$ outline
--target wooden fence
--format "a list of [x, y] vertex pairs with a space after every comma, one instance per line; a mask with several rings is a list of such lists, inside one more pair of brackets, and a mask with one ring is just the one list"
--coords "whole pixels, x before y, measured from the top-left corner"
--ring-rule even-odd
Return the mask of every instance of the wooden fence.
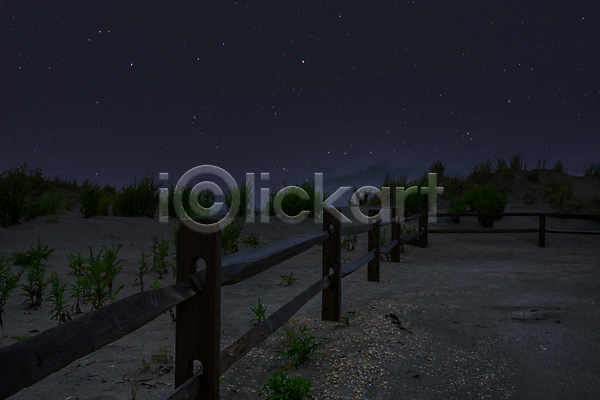
[[[380, 275], [380, 254], [391, 251], [391, 262], [399, 262], [401, 243], [420, 237], [426, 226], [409, 235], [400, 235], [400, 225], [395, 217], [384, 221], [378, 220], [368, 224], [343, 227], [341, 223], [326, 210], [323, 220], [323, 231], [306, 234], [221, 258], [221, 233], [200, 234], [183, 223], [179, 225], [177, 253], [177, 283], [165, 288], [137, 293], [0, 350], [0, 398], [5, 398], [63, 368], [74, 361], [99, 349], [138, 329], [170, 309], [176, 306], [175, 390], [162, 399], [218, 399], [220, 376], [239, 359], [283, 325], [313, 297], [322, 291], [322, 320], [339, 321], [341, 310], [341, 279], [367, 264], [369, 281], [378, 282]], [[323, 244], [322, 257], [322, 278], [225, 348], [220, 350], [220, 332], [221, 286], [239, 283], [321, 243]], [[368, 232], [368, 252], [341, 269], [341, 236]], [[392, 241], [384, 246], [380, 246], [380, 228], [390, 223], [392, 227]], [[205, 260], [206, 268], [196, 272], [197, 259]], [[201, 361], [202, 367], [200, 371], [193, 373], [193, 360]], [[426, 222], [426, 216], [416, 215], [403, 220], [419, 219], [419, 224]], [[369, 215], [374, 218], [379, 210], [369, 210]]]
[[428, 234], [435, 233], [538, 233], [538, 243], [539, 247], [545, 247], [546, 239], [546, 233], [571, 234], [586, 234], [599, 235], [600, 231], [555, 230], [546, 228], [546, 218], [569, 219], [596, 220], [600, 220], [600, 215], [578, 214], [541, 213], [438, 213], [437, 218], [448, 217], [538, 217], [539, 221], [537, 228], [524, 228], [492, 229], [488, 228], [478, 229], [429, 229], [428, 225], [427, 218], [421, 218], [419, 230], [424, 232], [420, 239], [420, 247], [427, 247], [428, 239]]

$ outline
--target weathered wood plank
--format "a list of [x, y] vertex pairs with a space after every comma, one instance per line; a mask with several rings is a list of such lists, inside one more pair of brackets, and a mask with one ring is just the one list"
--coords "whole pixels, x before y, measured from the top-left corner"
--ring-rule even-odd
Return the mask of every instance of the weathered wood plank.
[[183, 283], [151, 291], [144, 291], [120, 300], [66, 323], [47, 330], [32, 337], [0, 349], [0, 398], [5, 398], [57, 371], [67, 366], [72, 362], [100, 348], [125, 336], [146, 324], [171, 308], [191, 297], [196, 293], [190, 282]]
[[346, 277], [360, 268], [365, 265], [375, 257], [375, 252], [376, 251], [372, 250], [359, 258], [351, 262], [344, 267], [341, 272], [342, 278]]
[[[438, 213], [437, 216], [438, 218], [451, 217], [476, 217], [480, 216], [497, 217], [536, 217], [543, 213], [502, 213], [482, 213], [469, 212], [465, 213]], [[545, 214], [548, 215], [550, 214]]]
[[545, 232], [549, 233], [553, 233], [572, 234], [587, 234], [596, 235], [600, 234], [600, 231], [587, 231], [567, 230], [552, 230], [546, 229]]
[[313, 247], [315, 245], [328, 240], [330, 236], [328, 232], [317, 232], [304, 234], [293, 238], [280, 241], [254, 249], [247, 250], [230, 255], [222, 259], [222, 268], [221, 277], [222, 285], [225, 286], [241, 282], [282, 262]]
[[[510, 229], [495, 229], [492, 228], [488, 229], [429, 229], [427, 233], [538, 233], [539, 229], [535, 228], [527, 229], [516, 228]], [[550, 232], [548, 229], [546, 232]]]
[[398, 243], [398, 239], [395, 239], [380, 248], [380, 252], [383, 254], [393, 249], [396, 244]]
[[344, 236], [355, 234], [358, 234], [368, 232], [373, 229], [372, 225], [370, 224], [363, 224], [365, 225], [360, 225], [342, 226], [341, 234]]
[[401, 235], [399, 236], [399, 240], [403, 242], [407, 242], [413, 239], [419, 238], [423, 233], [424, 232], [416, 232], [406, 235]]
[[548, 217], [564, 219], [574, 219], [593, 220], [600, 220], [600, 215], [590, 214], [567, 214], [553, 213], [549, 213], [545, 215]]

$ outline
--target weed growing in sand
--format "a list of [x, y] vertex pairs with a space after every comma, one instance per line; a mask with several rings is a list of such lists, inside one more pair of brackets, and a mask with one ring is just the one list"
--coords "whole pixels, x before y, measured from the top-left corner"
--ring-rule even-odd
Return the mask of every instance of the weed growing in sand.
[[241, 239], [244, 244], [247, 244], [252, 246], [255, 248], [257, 248], [263, 244], [265, 244], [265, 242], [261, 242], [258, 234], [254, 233], [253, 233], [243, 237]]
[[157, 290], [161, 288], [162, 286], [161, 282], [159, 280], [155, 280], [153, 285], [150, 285], [150, 289], [155, 290]]
[[68, 266], [73, 270], [70, 272], [77, 276], [81, 275], [82, 274], [83, 266], [85, 262], [85, 260], [78, 251], [76, 256], [75, 255], [71, 253], [67, 255], [67, 258], [69, 262]]
[[237, 218], [224, 229], [221, 236], [222, 252], [223, 256], [237, 252], [239, 248], [238, 243], [240, 237], [243, 231], [244, 227], [244, 220], [240, 218]]
[[152, 270], [159, 279], [162, 279], [163, 275], [164, 274], [168, 273], [169, 267], [169, 263], [166, 259], [168, 255], [170, 245], [169, 241], [161, 236], [161, 241], [154, 235], [152, 239], [153, 243], [151, 250], [153, 254]]
[[282, 278], [282, 282], [278, 283], [281, 285], [288, 286], [290, 286], [298, 282], [298, 279], [295, 277], [293, 277], [293, 272], [289, 273], [291, 274], [283, 274], [278, 276], [281, 278]]
[[250, 308], [253, 312], [256, 318], [252, 318], [250, 322], [252, 324], [250, 325], [255, 325], [263, 321], [266, 317], [266, 313], [267, 307], [263, 305], [260, 299], [260, 297], [258, 297], [258, 302], [257, 306], [254, 306]]
[[52, 272], [50, 277], [49, 282], [51, 286], [50, 293], [47, 299], [48, 301], [52, 301], [53, 305], [53, 309], [48, 312], [52, 315], [51, 319], [56, 319], [59, 323], [64, 323], [72, 319], [67, 309], [67, 301], [65, 298], [66, 283], [61, 282], [60, 278], [56, 272]]
[[79, 256], [68, 255], [70, 261], [76, 264], [74, 271], [77, 277], [74, 285], [71, 285], [72, 291], [71, 297], [76, 299], [76, 303], [73, 306], [77, 314], [81, 312], [80, 306], [81, 302], [90, 303], [93, 311], [105, 305], [109, 301], [113, 302], [124, 285], [122, 285], [115, 289], [113, 287], [114, 280], [123, 268], [119, 264], [125, 260], [117, 259], [117, 254], [122, 245], [118, 244], [116, 248], [112, 246], [108, 249], [105, 245], [95, 257], [91, 246], [89, 246], [90, 252], [89, 257], [84, 259]]
[[350, 321], [351, 315], [347, 316], [340, 316], [340, 322], [342, 322], [342, 324], [337, 324], [334, 326], [334, 330], [338, 328], [341, 328], [346, 327], [350, 325]]
[[154, 366], [157, 368], [161, 368], [170, 362], [172, 358], [169, 354], [168, 346], [159, 345], [159, 352], [155, 354], [151, 355], [150, 359], [146, 360], [144, 356], [141, 359], [142, 366], [141, 370], [147, 370]]
[[[388, 241], [386, 235], [386, 228], [384, 228], [380, 235], [380, 247], [382, 247], [388, 243]], [[388, 251], [388, 252], [380, 254], [380, 260], [383, 261], [391, 261], [391, 251]]]
[[18, 252], [16, 251], [11, 253], [13, 260], [16, 265], [22, 265], [26, 266], [32, 264], [36, 260], [47, 260], [49, 256], [55, 249], [48, 249], [48, 245], [41, 247], [39, 233], [37, 236], [38, 240], [36, 249], [32, 246], [31, 248], [25, 252]]
[[48, 283], [45, 279], [45, 274], [46, 270], [45, 265], [40, 259], [35, 259], [31, 265], [25, 267], [26, 273], [26, 278], [27, 284], [21, 285], [24, 291], [22, 295], [26, 298], [22, 304], [26, 304], [29, 308], [35, 308], [42, 304], [44, 293]]
[[0, 257], [0, 328], [3, 328], [2, 315], [7, 301], [10, 296], [10, 292], [16, 287], [18, 282], [23, 272], [21, 269], [17, 274], [13, 273], [5, 254], [1, 252]]
[[[109, 248], [103, 245], [104, 252], [103, 259], [104, 273], [104, 277], [107, 282], [108, 289], [109, 295], [113, 296], [113, 282], [117, 275], [121, 272], [122, 268], [119, 264], [125, 260], [121, 259], [117, 259], [117, 254], [123, 244], [118, 244], [116, 248], [113, 245]], [[117, 289], [118, 292], [124, 285]]]
[[345, 264], [352, 259], [349, 257], [342, 257], [342, 261], [344, 265]]
[[353, 235], [348, 235], [344, 236], [342, 241], [341, 246], [347, 248], [348, 251], [354, 250], [357, 242], [357, 234], [351, 234]]
[[146, 274], [150, 271], [150, 267], [146, 261], [145, 260], [146, 255], [144, 253], [142, 249], [142, 258], [139, 264], [137, 273], [135, 283], [140, 285], [140, 291], [144, 291], [144, 283], [143, 278], [145, 274]]
[[261, 387], [256, 387], [260, 394], [264, 396], [267, 400], [285, 399], [298, 400], [308, 397], [311, 392], [312, 380], [307, 380], [299, 375], [289, 377], [287, 373], [281, 370], [275, 370], [269, 377], [259, 377], [261, 383]]
[[71, 312], [74, 314], [82, 314], [83, 312], [80, 307], [84, 300], [86, 291], [84, 279], [80, 277], [75, 280], [75, 284], [71, 284], [71, 293], [70, 297], [75, 299], [75, 301], [71, 307]]
[[298, 368], [300, 364], [304, 362], [314, 355], [322, 355], [322, 353], [315, 352], [320, 344], [316, 340], [325, 338], [316, 338], [305, 325], [300, 326], [293, 319], [292, 323], [285, 324], [283, 328], [285, 336], [285, 350], [275, 350], [275, 353], [282, 355], [276, 361], [290, 362], [288, 363], [295, 368]]

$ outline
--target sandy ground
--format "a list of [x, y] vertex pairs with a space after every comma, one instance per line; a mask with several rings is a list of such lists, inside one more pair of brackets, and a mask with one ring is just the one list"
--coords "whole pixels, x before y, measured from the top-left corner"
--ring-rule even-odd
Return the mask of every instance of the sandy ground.
[[[320, 340], [321, 355], [288, 372], [313, 379], [314, 398], [410, 399], [495, 398], [538, 399], [595, 398], [600, 391], [600, 366], [596, 355], [600, 354], [600, 303], [599, 236], [547, 234], [546, 248], [537, 247], [537, 234], [431, 234], [428, 249], [406, 246], [400, 263], [382, 262], [381, 283], [366, 282], [366, 267], [345, 278], [342, 285], [342, 310], [350, 319], [350, 326], [335, 329], [335, 323], [320, 321], [320, 296], [315, 297], [297, 315], [299, 324], [306, 324]], [[128, 399], [137, 391], [137, 399], [158, 399], [173, 389], [173, 356], [175, 328], [167, 313], [134, 333], [83, 358], [10, 398], [15, 399]], [[125, 260], [117, 284], [126, 284], [119, 297], [128, 296], [140, 290], [134, 282], [142, 250], [149, 254], [154, 234], [172, 239], [171, 226], [146, 218], [97, 217], [86, 220], [69, 211], [56, 223], [46, 223], [43, 218], [0, 230], [0, 252], [23, 251], [36, 244], [39, 233], [42, 244], [55, 249], [47, 263], [48, 274], [53, 271], [72, 284], [66, 255], [78, 252], [87, 257], [91, 245], [96, 255], [102, 246], [124, 244], [118, 255]], [[248, 331], [253, 314], [250, 310], [259, 297], [272, 313], [320, 277], [321, 250], [318, 246], [238, 285], [222, 288], [222, 346]], [[282, 348], [277, 333], [233, 366], [225, 375], [220, 394], [223, 399], [261, 398], [254, 392], [260, 376], [280, 366], [273, 349]], [[20, 288], [15, 290], [5, 310], [3, 347], [58, 324], [48, 316], [48, 302], [34, 311], [24, 307]], [[268, 243], [322, 228], [311, 220], [299, 225], [287, 225], [275, 220], [268, 224], [246, 225], [245, 234], [258, 232], [261, 240]], [[548, 228], [600, 230], [599, 223], [548, 219]], [[506, 218], [495, 223], [495, 227], [538, 227], [536, 218]], [[366, 234], [361, 234], [355, 251], [343, 250], [343, 258], [354, 259], [366, 252]], [[546, 205], [528, 206], [511, 203], [506, 211], [553, 211]], [[300, 283], [282, 287], [279, 275], [293, 272]], [[463, 219], [458, 227], [477, 227], [476, 218]], [[439, 220], [435, 227], [456, 227], [450, 220]], [[163, 285], [174, 283], [173, 277], [163, 279]], [[161, 351], [169, 356], [159, 362]]]

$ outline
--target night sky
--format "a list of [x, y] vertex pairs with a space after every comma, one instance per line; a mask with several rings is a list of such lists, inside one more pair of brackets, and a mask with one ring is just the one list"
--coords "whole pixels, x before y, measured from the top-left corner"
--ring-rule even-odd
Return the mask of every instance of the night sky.
[[[315, 172], [324, 172], [325, 190], [330, 193], [340, 186], [380, 185], [386, 172], [414, 177], [427, 170], [432, 161], [441, 159], [450, 173], [466, 173], [479, 162], [520, 152], [531, 167], [542, 157], [549, 167], [560, 158], [571, 174], [580, 175], [587, 164], [600, 162], [600, 5], [591, 1], [312, 1], [273, 1], [168, 2], [164, 1], [0, 1], [0, 104], [1, 170], [24, 164], [41, 167], [46, 175], [121, 186], [150, 173], [169, 172], [172, 184], [191, 167], [203, 164], [219, 165], [241, 183], [247, 171], [256, 173], [258, 187], [279, 187], [312, 179]], [[259, 182], [260, 172], [270, 172], [270, 182]]]

